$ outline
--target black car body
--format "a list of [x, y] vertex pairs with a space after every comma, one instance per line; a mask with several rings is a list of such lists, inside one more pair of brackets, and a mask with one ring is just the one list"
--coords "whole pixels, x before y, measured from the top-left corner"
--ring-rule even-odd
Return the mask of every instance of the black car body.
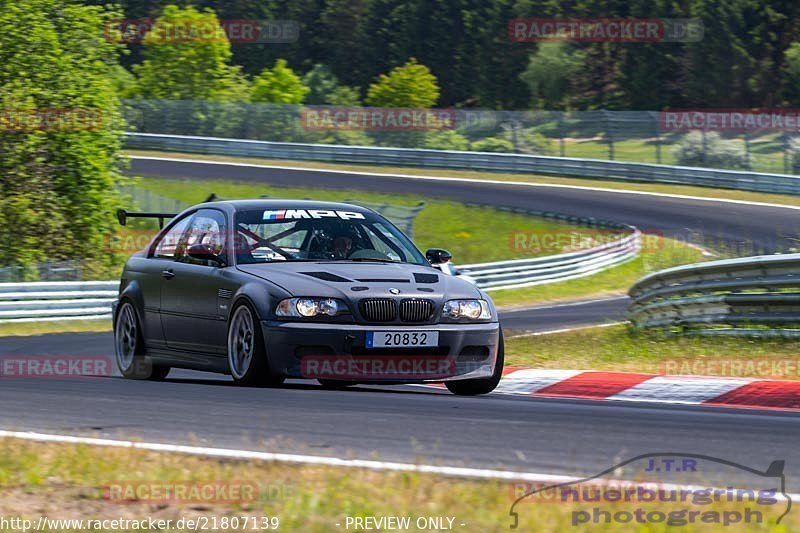
[[[351, 204], [289, 200], [244, 200], [211, 202], [196, 205], [175, 216], [150, 244], [127, 261], [121, 277], [119, 297], [114, 309], [114, 326], [118, 366], [126, 377], [160, 379], [173, 367], [228, 373], [240, 384], [276, 384], [288, 377], [317, 377], [324, 385], [343, 385], [355, 382], [403, 382], [444, 381], [452, 391], [463, 395], [490, 392], [499, 382], [503, 361], [502, 335], [492, 299], [470, 282], [445, 274], [430, 263], [450, 259], [444, 250], [429, 250], [426, 259], [398, 229], [376, 212]], [[354, 365], [339, 373], [331, 372], [330, 362], [363, 360], [382, 365], [416, 360], [440, 361], [439, 374], [404, 370], [390, 364], [380, 373]], [[313, 374], [309, 360], [327, 364], [328, 373]]]

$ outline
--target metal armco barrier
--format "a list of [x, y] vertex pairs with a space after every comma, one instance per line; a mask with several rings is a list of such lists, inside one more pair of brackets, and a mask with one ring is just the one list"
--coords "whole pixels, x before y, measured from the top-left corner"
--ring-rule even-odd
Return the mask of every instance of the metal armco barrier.
[[111, 303], [117, 298], [119, 281], [90, 281], [88, 282], [58, 282], [0, 283], [0, 322], [17, 322], [55, 320], [97, 319], [111, 317]]
[[634, 327], [708, 335], [738, 335], [800, 337], [800, 253], [783, 255], [760, 256], [687, 265], [664, 270], [642, 278], [629, 291], [632, 301], [629, 310], [629, 317]]
[[464, 265], [458, 265], [457, 273], [466, 275], [473, 279], [479, 287], [487, 291], [520, 288], [543, 284], [559, 282], [592, 275], [601, 271], [626, 262], [636, 257], [641, 249], [641, 233], [635, 229], [632, 234], [624, 236], [620, 239], [584, 250], [536, 258]]
[[800, 195], [800, 177], [788, 175], [627, 162], [532, 155], [397, 148], [290, 143], [203, 137], [137, 133], [125, 133], [125, 145], [130, 149], [166, 151], [273, 159], [283, 159], [382, 165], [409, 166], [452, 169], [479, 170], [609, 179], [634, 182], [656, 182], [785, 194]]
[[[457, 266], [457, 273], [470, 276], [478, 286], [488, 291], [524, 287], [567, 280], [590, 275], [620, 264], [634, 258], [640, 250], [640, 232], [636, 230], [632, 233], [618, 240], [585, 250], [537, 258]], [[117, 298], [119, 282], [115, 281], [92, 281], [88, 282], [60, 282], [0, 283], [0, 322], [12, 322], [111, 318], [111, 303]]]

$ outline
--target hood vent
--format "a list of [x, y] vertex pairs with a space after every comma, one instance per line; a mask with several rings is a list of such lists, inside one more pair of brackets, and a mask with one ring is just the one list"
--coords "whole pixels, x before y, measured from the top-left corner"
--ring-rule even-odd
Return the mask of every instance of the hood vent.
[[416, 282], [422, 284], [429, 284], [438, 283], [439, 279], [438, 275], [434, 274], [420, 273], [414, 273], [414, 277]]
[[301, 272], [302, 274], [310, 276], [321, 280], [333, 282], [351, 282], [352, 280], [342, 277], [332, 273], [326, 272]]
[[371, 282], [374, 283], [410, 283], [410, 280], [406, 279], [394, 279], [388, 278], [384, 279], [380, 278], [360, 278], [356, 281], [367, 283]]

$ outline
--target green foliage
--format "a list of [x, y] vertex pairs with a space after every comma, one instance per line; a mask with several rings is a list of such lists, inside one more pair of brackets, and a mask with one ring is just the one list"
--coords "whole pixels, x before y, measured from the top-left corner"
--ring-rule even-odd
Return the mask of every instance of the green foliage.
[[327, 104], [331, 95], [339, 86], [338, 78], [324, 64], [316, 63], [312, 69], [303, 76], [302, 82], [309, 90], [306, 100], [306, 104], [315, 105]]
[[521, 80], [526, 83], [533, 97], [532, 106], [546, 109], [564, 109], [572, 92], [574, 80], [586, 61], [586, 54], [563, 43], [541, 43], [537, 51], [531, 55], [527, 68], [520, 76]]
[[674, 150], [674, 156], [678, 165], [719, 168], [740, 169], [747, 168], [745, 153], [740, 144], [735, 141], [726, 141], [721, 139], [717, 132], [691, 132], [684, 137]]
[[[4, 117], [32, 116], [38, 110], [63, 110], [62, 117], [74, 119], [46, 125], [39, 120], [19, 129], [5, 121], [0, 121], [0, 266], [23, 266], [29, 278], [35, 276], [34, 263], [46, 260], [81, 259], [103, 271], [113, 267], [117, 259], [104, 248], [104, 236], [114, 229], [114, 210], [120, 205], [114, 187], [121, 179], [119, 171], [122, 126], [117, 89], [118, 46], [102, 38], [105, 21], [122, 18], [120, 13], [97, 6], [83, 6], [71, 0], [0, 0], [0, 104]], [[76, 120], [81, 110], [86, 110], [88, 120]]]
[[786, 80], [786, 94], [787, 98], [792, 104], [796, 105], [800, 104], [800, 42], [794, 42], [787, 50], [784, 57], [785, 63], [784, 69]]
[[324, 103], [332, 105], [354, 107], [362, 105], [361, 98], [358, 90], [352, 87], [346, 86], [339, 86], [330, 93]]
[[515, 147], [514, 152], [535, 155], [549, 155], [553, 153], [552, 140], [547, 138], [541, 133], [536, 131], [532, 128], [506, 127], [501, 135], [501, 138], [508, 141]]
[[[214, 11], [207, 9], [200, 11], [192, 7], [182, 8], [169, 4], [156, 21], [153, 28], [145, 37], [143, 43], [143, 53], [145, 60], [134, 68], [138, 81], [136, 94], [141, 98], [175, 100], [200, 100], [224, 102], [236, 102], [247, 101], [249, 86], [239, 68], [230, 64], [232, 56], [230, 44], [224, 34]], [[175, 25], [186, 25], [199, 28], [217, 27], [215, 38], [200, 37], [173, 39], [169, 37]]]
[[470, 149], [470, 144], [467, 138], [455, 131], [451, 130], [440, 132], [428, 134], [425, 139], [424, 148], [440, 150], [449, 150], [466, 151]]
[[481, 152], [514, 153], [514, 145], [508, 140], [496, 137], [490, 137], [479, 140], [472, 143], [471, 148], [472, 151]]
[[287, 64], [284, 59], [279, 59], [272, 68], [266, 68], [253, 80], [252, 99], [255, 102], [297, 104], [302, 103], [309, 91], [302, 81]]
[[387, 75], [381, 75], [377, 81], [369, 86], [366, 102], [369, 106], [381, 107], [429, 108], [435, 105], [439, 96], [439, 89], [437, 79], [426, 66], [419, 63], [415, 58], [411, 58], [402, 66], [396, 67]]

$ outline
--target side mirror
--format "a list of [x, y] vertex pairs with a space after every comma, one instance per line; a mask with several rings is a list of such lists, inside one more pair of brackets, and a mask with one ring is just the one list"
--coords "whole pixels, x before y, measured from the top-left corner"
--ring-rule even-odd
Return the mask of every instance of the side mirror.
[[452, 255], [449, 251], [442, 249], [432, 248], [427, 250], [425, 254], [426, 258], [432, 265], [436, 265], [446, 263], [452, 259]]
[[199, 260], [216, 262], [219, 265], [224, 265], [224, 260], [220, 256], [216, 254], [208, 244], [194, 244], [189, 247], [186, 252], [188, 256]]

